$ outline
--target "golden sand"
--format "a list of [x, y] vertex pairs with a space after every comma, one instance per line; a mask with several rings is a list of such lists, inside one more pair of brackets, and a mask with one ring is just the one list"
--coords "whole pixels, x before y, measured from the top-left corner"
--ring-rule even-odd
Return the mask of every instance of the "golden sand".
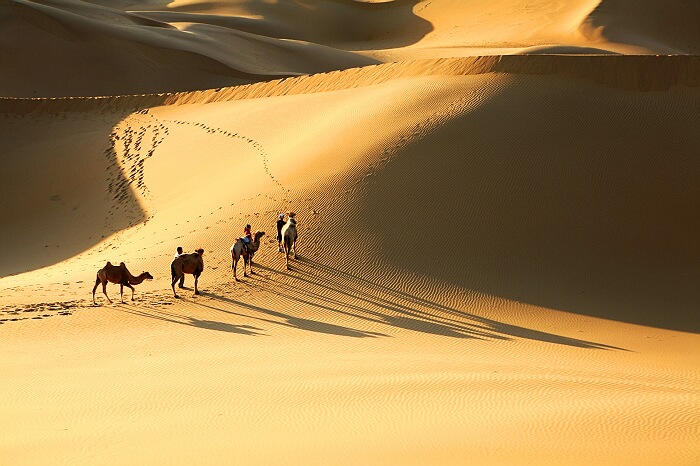
[[[649, 2], [638, 8], [616, 1], [461, 1], [199, 2], [148, 3], [0, 1], [0, 50], [5, 50], [0, 86], [0, 362], [0, 464], [534, 464], [687, 465], [700, 463], [700, 182], [700, 29], [700, 11], [691, 1]], [[170, 266], [176, 246], [206, 250], [198, 297], [189, 274], [177, 300], [171, 291]], [[155, 276], [119, 298], [119, 286], [108, 284], [111, 306], [98, 288], [92, 305], [95, 274], [107, 261]], [[247, 224], [266, 232], [249, 276], [233, 281], [229, 248]], [[287, 271], [275, 238], [277, 214], [292, 210], [299, 221], [298, 257]]]

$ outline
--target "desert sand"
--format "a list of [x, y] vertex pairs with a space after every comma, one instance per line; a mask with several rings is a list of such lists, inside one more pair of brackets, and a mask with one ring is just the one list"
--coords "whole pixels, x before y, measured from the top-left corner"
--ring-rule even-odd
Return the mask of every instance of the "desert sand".
[[[618, 0], [557, 2], [539, 0], [323, 1], [152, 1], [0, 0], [0, 164], [0, 465], [87, 464], [526, 464], [700, 465], [700, 78], [700, 8], [696, 2], [648, 0], [637, 6]], [[120, 298], [118, 285], [108, 284], [109, 304], [99, 288], [91, 304], [96, 272], [108, 261], [154, 276]], [[177, 245], [190, 252], [203, 247], [204, 268], [195, 297], [191, 274], [177, 300], [171, 290], [170, 266]], [[250, 275], [234, 282], [229, 249], [247, 224], [265, 233]], [[298, 256], [287, 271], [275, 237], [277, 215], [291, 210], [299, 222]]]

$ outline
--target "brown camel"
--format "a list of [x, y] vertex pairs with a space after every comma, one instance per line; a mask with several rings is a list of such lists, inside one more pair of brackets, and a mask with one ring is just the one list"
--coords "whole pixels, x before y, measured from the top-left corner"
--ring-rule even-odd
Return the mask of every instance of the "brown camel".
[[204, 268], [203, 258], [204, 250], [200, 248], [193, 253], [186, 254], [182, 254], [173, 260], [171, 264], [172, 287], [175, 299], [179, 297], [175, 291], [175, 284], [186, 273], [194, 275], [195, 279], [194, 283], [195, 295], [199, 294], [197, 286], [199, 277], [201, 274]]
[[250, 269], [250, 273], [254, 274], [252, 267], [252, 259], [255, 252], [259, 249], [260, 243], [260, 238], [265, 235], [265, 231], [256, 231], [252, 242], [248, 244], [247, 248], [245, 247], [243, 239], [238, 238], [231, 248], [232, 262], [232, 268], [234, 275], [234, 279], [238, 281], [236, 272], [237, 270], [237, 262], [242, 256], [244, 260], [244, 277], [247, 277], [246, 268], [246, 264]]
[[283, 240], [283, 244], [285, 255], [285, 264], [287, 269], [290, 269], [289, 260], [289, 255], [293, 252], [294, 259], [297, 259], [296, 246], [297, 236], [297, 223], [294, 212], [290, 212], [288, 215], [288, 221], [282, 228], [281, 233]]
[[124, 262], [121, 262], [118, 267], [113, 265], [108, 261], [103, 269], [98, 270], [95, 285], [92, 292], [93, 296], [93, 304], [96, 305], [95, 298], [95, 291], [100, 283], [102, 284], [103, 292], [110, 304], [112, 303], [106, 292], [106, 286], [108, 282], [120, 285], [120, 299], [123, 304], [123, 287], [125, 286], [131, 289], [132, 293], [132, 300], [134, 300], [134, 289], [132, 285], [137, 285], [141, 283], [146, 279], [153, 279], [150, 273], [146, 272], [141, 273], [138, 277], [134, 277], [127, 269]]

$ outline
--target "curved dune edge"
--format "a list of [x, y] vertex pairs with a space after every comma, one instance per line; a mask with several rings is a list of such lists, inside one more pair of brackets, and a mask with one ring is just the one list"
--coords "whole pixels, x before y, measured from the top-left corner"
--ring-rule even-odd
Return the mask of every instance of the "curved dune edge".
[[680, 55], [658, 56], [637, 55], [633, 56], [585, 55], [581, 56], [549, 55], [511, 55], [507, 56], [485, 56], [464, 58], [430, 59], [381, 64], [305, 76], [280, 79], [247, 85], [187, 92], [95, 97], [41, 98], [0, 98], [0, 112], [20, 114], [35, 112], [103, 110], [114, 111], [131, 107], [133, 111], [154, 106], [198, 104], [288, 95], [334, 91], [373, 85], [405, 77], [440, 75], [454, 76], [499, 73], [540, 75], [561, 75], [590, 80], [602, 85], [618, 88], [641, 91], [664, 90], [674, 86], [696, 87], [700, 85], [700, 56]]

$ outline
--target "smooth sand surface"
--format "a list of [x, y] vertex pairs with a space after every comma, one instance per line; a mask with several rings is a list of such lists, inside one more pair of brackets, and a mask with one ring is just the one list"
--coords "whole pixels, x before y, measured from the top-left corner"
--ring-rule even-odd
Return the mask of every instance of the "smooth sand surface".
[[[0, 464], [581, 464], [688, 465], [700, 463], [700, 131], [700, 105], [699, 8], [692, 1], [648, 2], [640, 9], [619, 1], [460, 1], [198, 2], [35, 2], [0, 1], [0, 27], [16, 35], [1, 37], [6, 72], [0, 74], [0, 330]], [[197, 297], [189, 274], [177, 300], [170, 288], [170, 266], [176, 246], [205, 250]], [[229, 249], [247, 223], [265, 232], [250, 275], [233, 281]], [[148, 270], [154, 277], [119, 297], [119, 286], [108, 284], [109, 305], [99, 286], [92, 304], [96, 272], [108, 262], [125, 262], [134, 276]], [[296, 211], [299, 233], [298, 256], [287, 271], [275, 238], [278, 213]]]

